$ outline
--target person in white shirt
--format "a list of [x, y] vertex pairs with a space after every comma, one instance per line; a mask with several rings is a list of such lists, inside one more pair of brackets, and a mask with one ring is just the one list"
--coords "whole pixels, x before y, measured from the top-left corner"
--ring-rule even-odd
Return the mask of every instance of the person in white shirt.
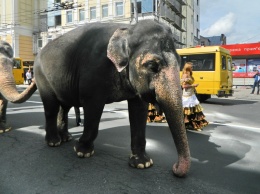
[[26, 74], [26, 80], [27, 78], [28, 85], [30, 85], [32, 81], [32, 75], [30, 70], [28, 70]]

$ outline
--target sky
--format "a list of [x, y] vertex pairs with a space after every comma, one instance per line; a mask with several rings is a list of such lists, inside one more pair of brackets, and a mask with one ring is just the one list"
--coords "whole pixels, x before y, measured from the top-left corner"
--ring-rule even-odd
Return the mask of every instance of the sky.
[[260, 0], [247, 0], [249, 1], [241, 0], [200, 0], [200, 35], [206, 37], [215, 36], [219, 36], [223, 33], [227, 38], [227, 44], [247, 43], [251, 43], [260, 42]]

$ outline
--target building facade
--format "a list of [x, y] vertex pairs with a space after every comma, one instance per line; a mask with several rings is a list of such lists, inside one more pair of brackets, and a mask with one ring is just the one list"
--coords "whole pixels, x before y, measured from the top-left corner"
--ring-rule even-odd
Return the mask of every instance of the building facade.
[[158, 20], [168, 25], [172, 30], [176, 44], [176, 48], [190, 47], [197, 45], [200, 37], [199, 32], [199, 0], [0, 0], [0, 38], [10, 43], [14, 49], [14, 53], [15, 57], [22, 57], [25, 61], [33, 60], [39, 51], [49, 42], [65, 33], [86, 23], [97, 22], [116, 22], [134, 24], [140, 20], [149, 19]]
[[34, 61], [33, 46], [33, 41], [32, 37], [34, 30], [34, 23], [35, 19], [33, 14], [35, 9], [33, 0], [0, 0], [0, 39], [8, 42], [13, 47], [14, 51], [14, 57], [21, 57], [27, 61]]

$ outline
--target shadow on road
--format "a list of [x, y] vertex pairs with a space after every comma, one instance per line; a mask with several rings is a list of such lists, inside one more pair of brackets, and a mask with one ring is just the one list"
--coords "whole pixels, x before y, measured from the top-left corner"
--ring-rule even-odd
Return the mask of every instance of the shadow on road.
[[[162, 124], [155, 126], [147, 125], [147, 151], [151, 156], [154, 162], [154, 167], [145, 170], [135, 169], [128, 166], [128, 157], [130, 153], [130, 137], [129, 126], [115, 127], [99, 131], [99, 134], [95, 142], [95, 153], [93, 157], [84, 159], [78, 158], [73, 150], [74, 143], [79, 134], [74, 134], [74, 140], [63, 144], [59, 147], [55, 148], [48, 147], [44, 141], [44, 134], [43, 127], [34, 127], [43, 122], [35, 119], [42, 113], [34, 113], [31, 117], [26, 126], [19, 122], [19, 114], [15, 115], [10, 115], [9, 119], [15, 121], [13, 124], [14, 129], [10, 132], [5, 134], [1, 134], [0, 149], [1, 154], [0, 161], [1, 165], [0, 170], [3, 175], [9, 175], [0, 177], [0, 187], [2, 192], [7, 193], [108, 193], [256, 193], [259, 187], [255, 182], [259, 180], [259, 174], [236, 168], [231, 168], [228, 166], [242, 159], [251, 148], [239, 142], [233, 146], [239, 148], [240, 155], [235, 152], [220, 152], [218, 148], [222, 147], [210, 141], [209, 136], [206, 131], [201, 133], [191, 132], [187, 133], [191, 152], [192, 160], [191, 168], [187, 178], [181, 179], [173, 176], [171, 169], [174, 161], [178, 161], [175, 147], [168, 128]], [[21, 127], [35, 128], [28, 132], [17, 130], [18, 126]]]
[[238, 105], [239, 103], [239, 105], [246, 104], [244, 105], [250, 104], [254, 104], [260, 102], [256, 100], [255, 101], [251, 100], [249, 101], [243, 100], [229, 99], [225, 99], [211, 98], [201, 104], [210, 104], [215, 105], [230, 106]]

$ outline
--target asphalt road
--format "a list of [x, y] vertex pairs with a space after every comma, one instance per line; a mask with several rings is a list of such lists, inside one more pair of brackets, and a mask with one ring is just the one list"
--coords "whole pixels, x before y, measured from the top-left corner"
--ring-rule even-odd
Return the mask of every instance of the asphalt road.
[[190, 172], [186, 178], [176, 178], [171, 171], [173, 162], [177, 160], [176, 150], [167, 124], [149, 123], [147, 127], [147, 151], [154, 161], [154, 166], [146, 170], [135, 169], [128, 166], [128, 157], [130, 153], [130, 135], [126, 102], [114, 103], [106, 106], [101, 120], [99, 134], [95, 142], [95, 153], [93, 157], [84, 159], [78, 158], [73, 150], [74, 143], [81, 135], [83, 127], [76, 127], [74, 111], [70, 110], [69, 119], [69, 128], [74, 138], [71, 142], [65, 143], [56, 148], [48, 147], [43, 139], [45, 134], [44, 127], [45, 123], [43, 107], [37, 91], [26, 103], [17, 105], [10, 103], [8, 107], [8, 119], [12, 124], [13, 130], [4, 134], [0, 134], [0, 194], [50, 194], [55, 193], [60, 194], [75, 193], [80, 194], [137, 193], [158, 193], [167, 194], [171, 193], [182, 194], [190, 193], [225, 194], [233, 193], [240, 194], [256, 194], [260, 192], [259, 182], [260, 178], [260, 145], [259, 141], [260, 137], [259, 116], [260, 102], [256, 99], [237, 97], [240, 91], [236, 91], [237, 96], [226, 99], [213, 98], [202, 104], [207, 120], [211, 123], [201, 132], [187, 131], [192, 159]]

